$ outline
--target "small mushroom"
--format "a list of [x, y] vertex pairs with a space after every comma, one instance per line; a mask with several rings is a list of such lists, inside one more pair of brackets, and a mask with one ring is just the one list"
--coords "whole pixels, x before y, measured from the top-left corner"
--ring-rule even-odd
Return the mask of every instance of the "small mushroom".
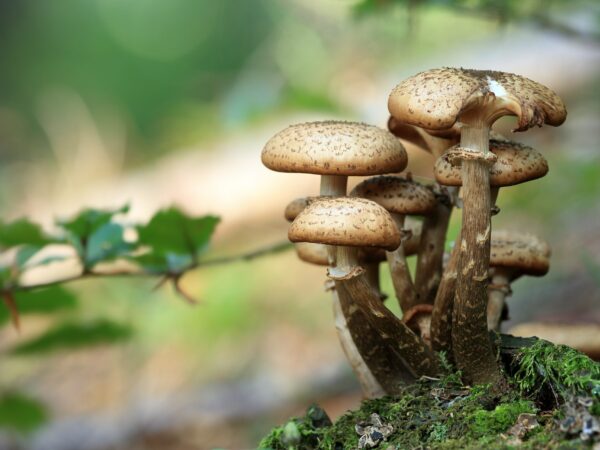
[[[399, 230], [403, 230], [406, 215], [427, 215], [435, 206], [435, 196], [430, 189], [414, 181], [397, 176], [380, 176], [365, 180], [354, 188], [350, 195], [372, 200], [379, 204], [389, 211]], [[387, 253], [387, 260], [389, 265], [396, 295], [404, 312], [418, 303], [415, 287], [411, 278], [406, 260], [404, 245], [400, 245], [396, 250]]]
[[365, 270], [360, 266], [357, 254], [357, 247], [377, 247], [394, 251], [400, 244], [400, 233], [390, 215], [383, 207], [372, 201], [360, 198], [333, 198], [319, 200], [312, 203], [298, 215], [289, 230], [288, 237], [293, 242], [313, 242], [337, 246], [336, 265], [328, 270], [329, 277], [335, 281], [337, 291], [349, 293], [348, 309], [362, 312], [373, 328], [379, 331], [384, 340], [400, 358], [399, 361], [404, 364], [404, 369], [397, 374], [404, 382], [414, 380], [417, 376], [436, 374], [438, 370], [437, 359], [423, 341], [382, 304], [377, 293], [369, 284], [363, 275]]
[[549, 268], [550, 248], [547, 243], [534, 235], [508, 231], [492, 231], [491, 243], [490, 264], [492, 271], [491, 283], [488, 287], [489, 296], [487, 312], [488, 329], [499, 331], [502, 312], [505, 306], [505, 297], [511, 293], [510, 283], [522, 275], [541, 276], [545, 275]]
[[486, 317], [491, 225], [491, 202], [489, 165], [497, 158], [489, 151], [489, 131], [495, 121], [505, 115], [518, 116], [516, 131], [524, 131], [531, 127], [546, 124], [557, 126], [566, 120], [566, 109], [559, 97], [547, 87], [521, 76], [503, 72], [442, 68], [420, 73], [401, 82], [391, 93], [388, 102], [389, 112], [399, 121], [431, 130], [448, 130], [458, 122], [461, 126], [460, 152], [456, 155], [462, 161], [461, 170], [463, 201], [463, 218], [459, 248], [461, 252], [454, 305], [452, 336], [455, 359], [466, 380], [477, 383], [500, 383], [503, 378], [488, 335]]

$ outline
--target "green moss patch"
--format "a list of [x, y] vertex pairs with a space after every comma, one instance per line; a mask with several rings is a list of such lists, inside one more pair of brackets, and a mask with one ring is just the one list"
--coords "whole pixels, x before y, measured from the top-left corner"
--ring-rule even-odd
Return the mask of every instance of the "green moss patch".
[[[425, 379], [406, 387], [399, 396], [364, 401], [358, 410], [348, 412], [332, 424], [318, 407], [311, 407], [305, 416], [293, 419], [274, 430], [258, 444], [260, 449], [287, 450], [346, 450], [358, 448], [360, 437], [355, 426], [368, 424], [375, 413], [385, 426], [393, 426], [393, 432], [376, 448], [389, 449], [427, 448], [432, 449], [505, 449], [513, 448], [530, 449], [589, 448], [596, 435], [582, 441], [579, 432], [567, 432], [562, 425], [572, 409], [567, 406], [583, 398], [593, 403], [586, 410], [598, 419], [598, 403], [600, 399], [600, 365], [578, 352], [567, 347], [555, 346], [544, 341], [539, 341], [514, 353], [509, 367], [511, 388], [500, 394], [490, 386], [463, 386], [460, 381], [460, 374], [453, 373], [440, 379]], [[537, 423], [518, 436], [514, 428], [523, 413], [531, 415]], [[552, 393], [555, 403], [551, 410], [546, 409], [548, 392]]]

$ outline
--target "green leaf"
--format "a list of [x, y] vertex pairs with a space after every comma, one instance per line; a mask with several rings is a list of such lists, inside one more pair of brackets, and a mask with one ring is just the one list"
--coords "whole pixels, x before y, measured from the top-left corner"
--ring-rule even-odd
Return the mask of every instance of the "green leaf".
[[2, 223], [0, 221], [0, 246], [8, 248], [23, 245], [30, 245], [38, 248], [55, 241], [45, 235], [38, 225], [28, 221], [27, 219], [20, 219], [8, 224]]
[[[58, 286], [51, 287], [29, 291], [18, 291], [14, 293], [14, 297], [19, 314], [46, 314], [53, 313], [65, 310], [74, 309], [77, 305], [77, 301], [74, 294], [62, 287]], [[10, 318], [9, 311], [4, 307], [0, 307], [0, 325], [5, 324]]]
[[85, 265], [89, 268], [100, 262], [106, 262], [111, 261], [130, 252], [135, 246], [131, 243], [124, 241], [124, 229], [121, 225], [114, 223], [107, 223], [99, 228], [90, 236], [86, 246]]
[[75, 248], [82, 261], [85, 261], [87, 244], [91, 236], [106, 224], [110, 223], [114, 216], [120, 214], [128, 212], [130, 206], [126, 205], [120, 208], [109, 210], [88, 209], [84, 210], [72, 219], [64, 221], [59, 221], [57, 224], [67, 231], [67, 241], [72, 244]]
[[11, 353], [17, 355], [27, 355], [53, 352], [68, 349], [72, 349], [105, 344], [110, 344], [124, 341], [132, 337], [133, 331], [130, 326], [114, 322], [107, 319], [100, 319], [95, 321], [83, 324], [70, 322], [63, 323], [58, 325], [39, 336], [28, 341], [18, 345], [12, 349]]
[[31, 432], [45, 423], [48, 419], [48, 413], [44, 405], [38, 401], [18, 392], [4, 393], [0, 398], [0, 428], [11, 429], [23, 433]]
[[219, 219], [218, 217], [212, 216], [190, 217], [177, 208], [173, 207], [160, 211], [154, 215], [147, 225], [138, 227], [139, 244], [151, 248], [148, 253], [134, 259], [147, 270], [158, 272], [180, 273], [197, 261], [200, 255], [206, 250]]

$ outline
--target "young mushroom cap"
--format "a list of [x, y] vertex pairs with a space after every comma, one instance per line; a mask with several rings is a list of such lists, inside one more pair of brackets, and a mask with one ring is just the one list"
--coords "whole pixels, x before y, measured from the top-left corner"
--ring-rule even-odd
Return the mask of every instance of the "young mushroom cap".
[[[489, 146], [496, 159], [490, 169], [490, 186], [497, 187], [510, 186], [536, 179], [545, 176], [548, 171], [548, 165], [546, 160], [539, 152], [532, 148], [512, 141], [490, 140]], [[436, 161], [434, 169], [435, 178], [440, 184], [448, 186], [462, 186], [460, 165], [456, 164], [460, 159], [453, 159], [453, 152], [459, 147], [454, 147], [449, 150]]]
[[297, 242], [294, 246], [297, 255], [299, 259], [310, 264], [325, 266], [329, 266], [328, 250], [327, 246], [320, 244], [304, 242]]
[[401, 143], [388, 131], [374, 126], [361, 123], [338, 121], [324, 121], [298, 124], [292, 125], [273, 136], [266, 144], [262, 152], [261, 158], [264, 165], [275, 171], [347, 176], [358, 175], [363, 176], [402, 171], [407, 166], [407, 155]]
[[417, 182], [397, 176], [377, 176], [363, 181], [356, 186], [349, 195], [364, 198], [374, 201], [392, 213], [404, 215], [424, 215], [431, 211], [436, 205], [436, 199], [434, 193], [427, 187]]
[[351, 247], [376, 247], [393, 250], [399, 246], [401, 241], [400, 233], [389, 213], [377, 203], [366, 199], [340, 197], [342, 198], [325, 198], [314, 201], [299, 214], [292, 224], [288, 232], [289, 239], [293, 242], [308, 242]]
[[293, 221], [302, 210], [303, 210], [313, 201], [322, 197], [318, 196], [312, 197], [302, 197], [295, 199], [289, 203], [286, 207], [284, 211], [284, 215], [285, 219], [289, 222], [293, 222]]
[[498, 117], [504, 115], [514, 115], [518, 117], [517, 131], [523, 131], [531, 127], [546, 124], [557, 126], [563, 123], [566, 118], [566, 109], [563, 102], [553, 91], [539, 83], [518, 75], [503, 72], [454, 68], [440, 68], [419, 73], [405, 80], [394, 88], [388, 99], [388, 108], [391, 114], [401, 122], [432, 130], [451, 129], [462, 114], [485, 105], [491, 107], [490, 123]]
[[531, 234], [521, 233], [509, 231], [500, 230], [491, 232], [491, 241], [490, 266], [497, 268], [506, 268], [515, 273], [536, 276], [541, 276], [547, 274], [549, 267], [551, 250], [548, 244], [541, 239]]

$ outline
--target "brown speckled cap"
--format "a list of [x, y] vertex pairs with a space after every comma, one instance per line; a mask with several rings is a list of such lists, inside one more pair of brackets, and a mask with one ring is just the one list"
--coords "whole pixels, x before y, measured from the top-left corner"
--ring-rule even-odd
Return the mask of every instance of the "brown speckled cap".
[[289, 228], [288, 235], [291, 242], [310, 242], [331, 245], [359, 247], [378, 247], [394, 251], [400, 244], [402, 238], [389, 213], [382, 207], [373, 201], [357, 198], [340, 197], [342, 198], [325, 198], [313, 202], [299, 214]]
[[327, 266], [329, 265], [328, 254], [328, 250], [326, 245], [313, 243], [303, 242], [299, 242], [293, 245], [297, 255], [299, 259], [305, 262], [316, 265]]
[[379, 176], [364, 180], [355, 187], [349, 195], [364, 198], [374, 201], [382, 206], [390, 212], [405, 215], [424, 215], [428, 213], [435, 207], [436, 203], [435, 195], [429, 188], [417, 182], [397, 176]]
[[273, 170], [283, 172], [307, 173], [323, 175], [357, 175], [362, 176], [398, 172], [402, 171], [407, 166], [407, 155], [401, 143], [388, 131], [377, 127], [361, 123], [337, 121], [325, 121], [298, 124], [290, 126], [277, 134], [268, 141], [262, 152], [261, 158], [264, 165]]
[[544, 275], [548, 272], [549, 266], [549, 260], [551, 252], [549, 245], [544, 241], [534, 235], [509, 231], [499, 230], [497, 231], [492, 231], [491, 240], [490, 267], [501, 267], [513, 270], [521, 274], [540, 276]]
[[[407, 228], [411, 231], [409, 238], [404, 238], [402, 243], [405, 256], [411, 256], [416, 255], [419, 249], [421, 236], [421, 226], [419, 221], [414, 223]], [[387, 261], [386, 251], [376, 248], [365, 248], [359, 250], [358, 258], [362, 261], [369, 262], [383, 262]]]
[[[491, 140], [489, 144], [490, 151], [496, 156], [496, 161], [490, 166], [490, 186], [496, 187], [510, 186], [536, 179], [545, 176], [548, 171], [548, 165], [546, 160], [539, 152], [532, 148], [515, 142]], [[435, 177], [439, 184], [450, 186], [462, 186], [461, 168], [451, 163], [450, 158], [452, 151], [451, 150], [436, 160], [434, 171]]]
[[317, 196], [313, 197], [302, 197], [295, 199], [287, 205], [284, 211], [284, 217], [288, 222], [292, 222], [302, 210], [304, 210], [310, 203], [316, 199], [322, 198], [324, 197]]
[[552, 90], [530, 79], [514, 74], [494, 71], [472, 70], [457, 68], [442, 68], [422, 72], [403, 81], [393, 89], [388, 100], [388, 108], [391, 114], [401, 122], [433, 130], [450, 129], [464, 113], [485, 105], [489, 108], [492, 100], [496, 109], [495, 118], [505, 115], [517, 115], [518, 125], [515, 131], [523, 131], [531, 127], [546, 124], [557, 126], [563, 123], [566, 118], [566, 109], [563, 102]]
[[388, 128], [390, 132], [403, 141], [404, 144], [410, 143], [422, 150], [430, 153], [437, 157], [441, 155], [447, 149], [460, 141], [460, 129], [457, 125], [447, 130], [427, 130], [400, 122], [391, 115], [388, 121]]

